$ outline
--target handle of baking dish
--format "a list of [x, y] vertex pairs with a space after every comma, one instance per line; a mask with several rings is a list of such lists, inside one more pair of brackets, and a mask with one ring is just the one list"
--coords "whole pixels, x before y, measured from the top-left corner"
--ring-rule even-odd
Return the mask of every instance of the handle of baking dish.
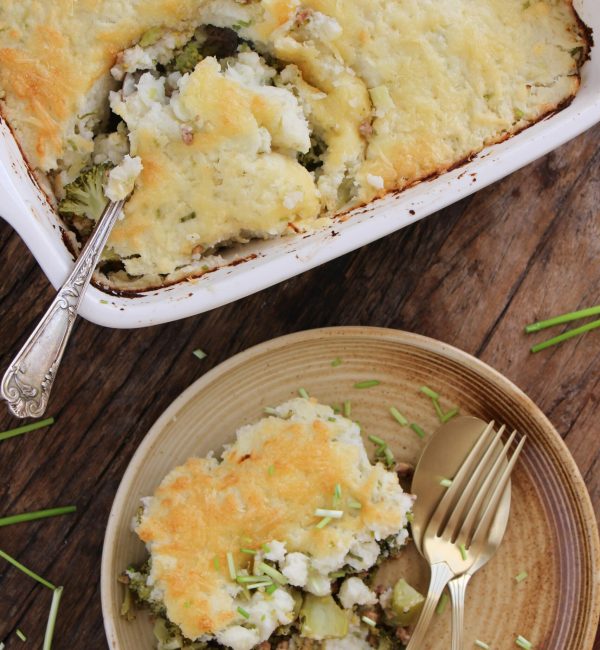
[[108, 204], [99, 223], [78, 259], [73, 270], [37, 326], [11, 364], [3, 377], [0, 387], [0, 395], [7, 401], [9, 409], [18, 417], [41, 417], [45, 411], [54, 380], [75, 321], [80, 303], [115, 221], [121, 213], [125, 201], [121, 201]]

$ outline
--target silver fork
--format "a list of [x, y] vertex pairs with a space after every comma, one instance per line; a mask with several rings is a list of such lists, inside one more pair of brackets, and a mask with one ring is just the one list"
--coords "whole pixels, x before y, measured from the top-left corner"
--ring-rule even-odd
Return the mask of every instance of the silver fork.
[[[503, 493], [526, 439], [522, 437], [510, 460], [506, 464], [506, 456], [517, 435], [515, 430], [498, 453], [498, 449], [505, 426], [494, 434], [492, 421], [487, 427], [463, 463], [435, 510], [423, 535], [422, 550], [431, 567], [431, 577], [429, 591], [419, 620], [406, 650], [418, 650], [424, 641], [435, 608], [444, 588], [452, 579], [477, 570], [493, 555], [502, 541], [502, 537], [492, 525], [501, 503]], [[468, 578], [452, 588], [460, 607], [456, 609], [453, 623], [453, 648], [461, 648], [464, 613], [464, 592]]]

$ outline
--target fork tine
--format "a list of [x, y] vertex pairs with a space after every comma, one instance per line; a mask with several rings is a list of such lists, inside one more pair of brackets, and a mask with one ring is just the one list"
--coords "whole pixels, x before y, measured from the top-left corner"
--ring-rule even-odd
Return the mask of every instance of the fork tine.
[[525, 443], [527, 436], [524, 435], [521, 439], [507, 466], [502, 473], [492, 492], [491, 497], [478, 523], [474, 533], [472, 534], [470, 544], [478, 542], [486, 533], [494, 518], [504, 491], [516, 463]]
[[497, 432], [473, 471], [457, 502], [444, 525], [438, 531], [438, 536], [450, 537], [453, 541], [456, 536], [455, 532], [459, 526], [469, 503], [479, 495], [482, 475], [489, 463], [505, 430], [504, 424]]
[[474, 530], [475, 525], [480, 518], [481, 510], [487, 499], [491, 499], [492, 490], [498, 479], [501, 473], [500, 469], [517, 434], [515, 429], [500, 451], [487, 475], [482, 483], [475, 488], [476, 494], [460, 527], [451, 538], [454, 543], [460, 537], [463, 531], [467, 531], [467, 535]]
[[491, 431], [493, 430], [494, 422], [492, 421], [487, 426], [463, 462], [460, 468], [456, 474], [451, 484], [446, 490], [443, 496], [432, 515], [427, 527], [435, 526], [436, 534], [444, 518], [450, 507], [460, 494], [462, 485], [469, 474], [473, 465], [480, 458], [482, 450], [485, 448]]

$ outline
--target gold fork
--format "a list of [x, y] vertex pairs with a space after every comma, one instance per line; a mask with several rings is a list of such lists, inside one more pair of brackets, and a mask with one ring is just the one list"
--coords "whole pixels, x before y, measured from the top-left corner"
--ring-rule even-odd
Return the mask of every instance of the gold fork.
[[[423, 535], [422, 552], [431, 565], [431, 578], [428, 594], [420, 617], [406, 650], [419, 650], [423, 643], [435, 608], [444, 588], [452, 579], [474, 571], [484, 564], [483, 559], [491, 557], [497, 549], [502, 539], [502, 533], [492, 526], [502, 499], [503, 493], [526, 439], [522, 437], [508, 463], [507, 454], [517, 435], [515, 430], [498, 453], [504, 426], [496, 434], [492, 421], [486, 428], [463, 463], [434, 511]], [[462, 641], [462, 625], [464, 609], [464, 590], [467, 580], [456, 586], [462, 591], [453, 594], [462, 605], [456, 612], [453, 628], [453, 648], [460, 648]]]

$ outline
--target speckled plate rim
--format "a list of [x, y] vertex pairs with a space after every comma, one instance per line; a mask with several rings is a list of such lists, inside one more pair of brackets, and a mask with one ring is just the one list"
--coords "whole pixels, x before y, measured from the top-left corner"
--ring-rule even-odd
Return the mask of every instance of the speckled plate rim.
[[564, 486], [572, 494], [572, 503], [577, 506], [577, 514], [583, 526], [591, 534], [582, 541], [587, 552], [587, 565], [589, 569], [589, 610], [584, 630], [580, 630], [581, 648], [592, 650], [600, 618], [600, 536], [591, 500], [580, 472], [567, 446], [551, 423], [530, 398], [512, 382], [490, 366], [469, 354], [446, 343], [424, 336], [399, 330], [364, 326], [342, 326], [302, 331], [268, 340], [245, 350], [218, 365], [193, 383], [172, 402], [156, 421], [142, 441], [133, 456], [120, 483], [109, 515], [102, 552], [101, 573], [101, 601], [105, 632], [110, 648], [116, 650], [120, 648], [113, 618], [111, 596], [115, 576], [110, 573], [114, 551], [114, 544], [118, 531], [118, 522], [133, 480], [139, 471], [147, 454], [151, 452], [162, 430], [184, 406], [215, 380], [256, 356], [285, 347], [316, 339], [365, 336], [369, 338], [378, 337], [405, 346], [432, 353], [468, 368], [490, 382], [496, 385], [513, 399], [522, 403], [523, 408], [538, 422], [546, 437], [548, 445], [562, 464], [566, 479]]

